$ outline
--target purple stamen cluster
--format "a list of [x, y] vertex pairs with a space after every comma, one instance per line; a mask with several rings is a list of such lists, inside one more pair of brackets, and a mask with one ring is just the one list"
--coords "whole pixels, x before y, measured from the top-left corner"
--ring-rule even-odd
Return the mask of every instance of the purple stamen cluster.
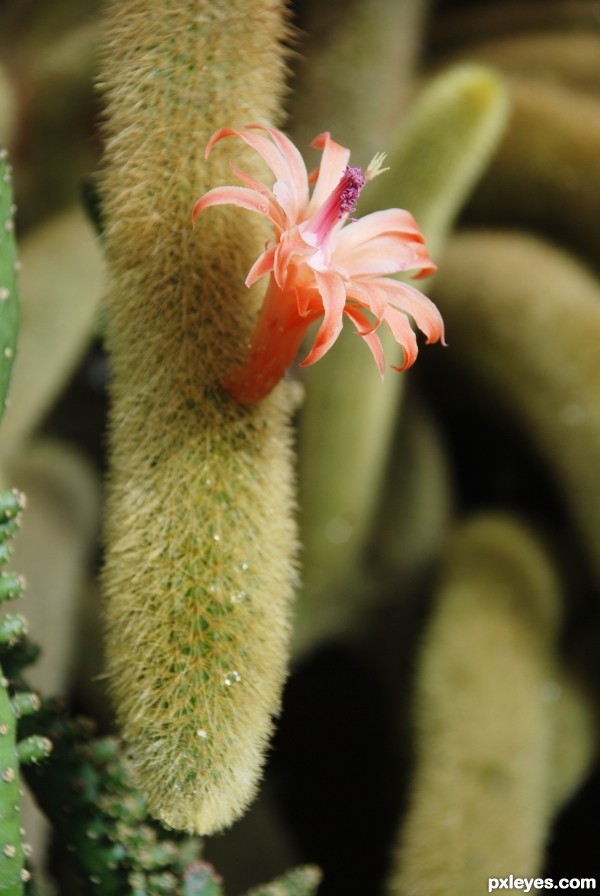
[[365, 178], [360, 167], [353, 167], [347, 166], [341, 182], [342, 190], [339, 200], [339, 211], [340, 217], [345, 214], [354, 212], [362, 189], [365, 184]]

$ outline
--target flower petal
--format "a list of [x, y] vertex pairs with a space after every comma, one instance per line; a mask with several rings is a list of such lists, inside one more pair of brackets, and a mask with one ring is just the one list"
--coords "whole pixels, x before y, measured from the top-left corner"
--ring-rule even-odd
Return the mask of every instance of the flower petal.
[[[274, 189], [275, 195], [286, 211], [291, 221], [296, 221], [304, 210], [308, 201], [308, 177], [306, 167], [301, 155], [293, 143], [281, 132], [276, 129], [257, 124], [253, 124], [241, 130], [223, 128], [214, 133], [207, 147], [207, 155], [217, 141], [229, 136], [237, 136], [259, 153], [275, 175], [279, 193]], [[253, 132], [258, 130], [265, 131], [271, 139]]]
[[280, 211], [274, 202], [269, 203], [266, 198], [255, 191], [244, 187], [237, 187], [226, 186], [215, 188], [209, 191], [197, 201], [193, 209], [192, 218], [194, 223], [199, 214], [207, 208], [219, 205], [232, 204], [264, 215], [270, 219], [275, 226], [282, 228], [283, 224]]
[[363, 283], [356, 280], [351, 280], [347, 282], [347, 296], [363, 307], [369, 309], [375, 317], [375, 321], [369, 324], [369, 332], [375, 331], [383, 320], [387, 304], [387, 299], [384, 291], [371, 281], [367, 279]]
[[383, 378], [385, 366], [383, 350], [381, 342], [377, 334], [372, 329], [371, 323], [367, 317], [361, 312], [350, 305], [346, 305], [344, 312], [356, 325], [358, 335], [365, 341], [372, 353], [381, 376]]
[[324, 319], [318, 330], [311, 350], [305, 359], [301, 362], [300, 366], [306, 366], [316, 362], [329, 350], [341, 332], [343, 324], [343, 314], [346, 298], [346, 292], [342, 278], [331, 272], [315, 272], [316, 284], [323, 303]]
[[245, 285], [249, 288], [265, 274], [273, 270], [276, 249], [273, 247], [269, 247], [262, 253], [250, 269], [245, 281]]
[[400, 366], [392, 365], [394, 370], [403, 371], [412, 365], [416, 359], [418, 352], [418, 348], [416, 338], [414, 333], [405, 314], [391, 306], [388, 306], [383, 320], [390, 330], [395, 340], [399, 343], [403, 350], [404, 355], [403, 364]]
[[393, 208], [371, 213], [346, 226], [339, 234], [338, 247], [340, 252], [349, 252], [362, 243], [384, 234], [397, 234], [407, 240], [423, 243], [424, 238], [413, 216], [403, 209]]
[[309, 204], [307, 217], [311, 217], [323, 204], [338, 184], [347, 166], [350, 156], [350, 150], [338, 144], [331, 139], [329, 132], [325, 132], [315, 137], [310, 146], [323, 151], [323, 153], [313, 193]]
[[274, 128], [270, 128], [259, 125], [250, 125], [248, 129], [263, 129], [268, 133], [284, 159], [291, 176], [291, 183], [298, 210], [306, 205], [308, 201], [308, 176], [306, 167], [303, 157], [293, 142], [282, 132]]
[[388, 278], [377, 278], [372, 284], [380, 288], [384, 293], [389, 304], [400, 311], [411, 316], [419, 330], [424, 333], [428, 344], [439, 341], [444, 345], [444, 326], [442, 316], [433, 302], [426, 296], [409, 284]]
[[345, 276], [350, 277], [391, 274], [418, 270], [420, 273], [425, 266], [428, 273], [432, 273], [435, 269], [426, 252], [424, 257], [422, 243], [407, 242], [402, 235], [389, 233], [381, 235], [356, 246], [347, 254], [340, 254], [335, 248], [332, 254], [332, 262]]

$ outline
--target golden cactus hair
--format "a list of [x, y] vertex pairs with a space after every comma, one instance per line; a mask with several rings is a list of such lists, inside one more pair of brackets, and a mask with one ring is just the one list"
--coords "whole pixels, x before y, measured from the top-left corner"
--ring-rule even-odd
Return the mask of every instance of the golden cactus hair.
[[462, 526], [452, 541], [418, 663], [415, 700], [416, 763], [411, 804], [401, 830], [387, 890], [388, 896], [445, 896], [484, 892], [488, 877], [498, 875], [536, 876], [539, 872], [553, 808], [549, 804], [555, 711], [544, 698], [544, 687], [555, 678], [555, 643], [560, 616], [561, 596], [558, 578], [543, 547], [525, 527], [506, 516], [481, 515]]
[[[296, 552], [290, 418], [296, 395], [284, 382], [259, 406], [243, 409], [218, 387], [222, 377], [244, 351], [261, 295], [245, 290], [244, 277], [267, 238], [256, 217], [237, 209], [217, 209], [191, 226], [192, 204], [206, 189], [229, 180], [229, 145], [203, 160], [204, 146], [217, 126], [272, 122], [278, 115], [285, 73], [286, 9], [276, 0], [107, 0], [100, 80], [106, 108], [106, 147], [100, 179], [110, 286], [106, 305], [111, 368], [110, 467], [105, 529], [106, 559], [103, 580], [106, 600], [107, 672], [118, 719], [132, 756], [133, 773], [154, 814], [169, 826], [205, 834], [225, 827], [243, 812], [256, 790], [285, 675]], [[260, 179], [266, 173], [250, 152], [242, 165]]]

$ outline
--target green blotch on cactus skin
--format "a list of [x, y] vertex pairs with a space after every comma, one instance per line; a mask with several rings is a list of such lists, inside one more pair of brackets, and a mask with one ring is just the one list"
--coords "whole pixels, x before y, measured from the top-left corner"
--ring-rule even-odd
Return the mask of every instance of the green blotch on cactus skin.
[[215, 870], [210, 864], [203, 862], [195, 862], [186, 869], [184, 876], [184, 881], [183, 892], [184, 896], [223, 896], [223, 891], [221, 886], [222, 880]]
[[11, 176], [6, 150], [0, 148], [0, 417], [4, 412], [16, 348], [19, 319], [19, 309], [17, 285], [17, 257], [14, 233], [14, 211]]
[[272, 882], [251, 889], [245, 896], [314, 896], [321, 881], [322, 876], [318, 867], [306, 865], [292, 869]]

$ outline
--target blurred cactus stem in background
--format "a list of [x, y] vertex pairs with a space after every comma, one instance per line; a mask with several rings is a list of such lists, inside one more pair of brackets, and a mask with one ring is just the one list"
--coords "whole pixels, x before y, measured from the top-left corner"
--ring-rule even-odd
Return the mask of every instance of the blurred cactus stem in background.
[[[562, 673], [554, 656], [562, 603], [561, 584], [543, 545], [523, 526], [506, 516], [481, 516], [465, 524], [452, 540], [418, 661], [415, 701], [416, 767], [411, 783], [411, 803], [399, 833], [399, 845], [387, 892], [392, 896], [451, 896], [483, 892], [491, 875], [535, 876], [541, 872], [546, 842], [558, 800], [564, 800], [581, 781], [594, 754], [593, 711], [571, 685], [564, 696], [560, 685]], [[565, 740], [559, 725], [569, 716], [580, 719], [571, 732], [584, 740], [581, 750], [570, 750], [561, 761], [556, 743]], [[578, 706], [559, 709], [562, 700]]]
[[[153, 814], [168, 825], [204, 834], [223, 828], [239, 817], [255, 794], [286, 672], [292, 594], [296, 576], [296, 539], [290, 418], [298, 393], [283, 381], [266, 400], [251, 408], [239, 406], [221, 390], [219, 383], [245, 352], [261, 296], [259, 288], [248, 293], [243, 280], [268, 237], [258, 217], [234, 208], [218, 209], [192, 227], [193, 201], [210, 187], [229, 178], [228, 151], [219, 150], [206, 162], [203, 152], [211, 134], [226, 122], [276, 124], [284, 84], [287, 25], [284, 5], [274, 0], [107, 0], [100, 81], [106, 108], [106, 148], [100, 183], [110, 284], [107, 302], [107, 340], [111, 361], [110, 474], [106, 518], [106, 607], [108, 676], [120, 726], [132, 756], [132, 772]], [[242, 166], [260, 181], [267, 172], [249, 152]]]
[[[402, 351], [381, 327], [381, 334], [388, 366], [383, 385], [368, 355], [350, 332], [344, 331], [334, 350], [306, 373], [307, 394], [300, 421], [300, 495], [305, 589], [299, 607], [297, 645], [300, 650], [345, 624], [354, 595], [353, 585], [377, 507], [405, 378], [389, 368], [402, 363]], [[413, 214], [424, 236], [434, 262], [452, 223], [486, 165], [504, 130], [508, 112], [507, 94], [502, 79], [484, 66], [466, 65], [445, 71], [425, 88], [392, 141], [386, 164], [390, 169], [366, 188], [357, 212], [361, 215], [390, 206], [405, 208]]]
[[554, 474], [568, 508], [586, 546], [596, 580], [600, 583], [600, 473], [600, 406], [597, 387], [600, 379], [600, 285], [592, 272], [568, 253], [531, 235], [516, 232], [480, 231], [455, 235], [444, 258], [435, 290], [453, 333], [453, 344], [462, 367], [499, 401], [501, 407], [511, 411], [541, 457]]

